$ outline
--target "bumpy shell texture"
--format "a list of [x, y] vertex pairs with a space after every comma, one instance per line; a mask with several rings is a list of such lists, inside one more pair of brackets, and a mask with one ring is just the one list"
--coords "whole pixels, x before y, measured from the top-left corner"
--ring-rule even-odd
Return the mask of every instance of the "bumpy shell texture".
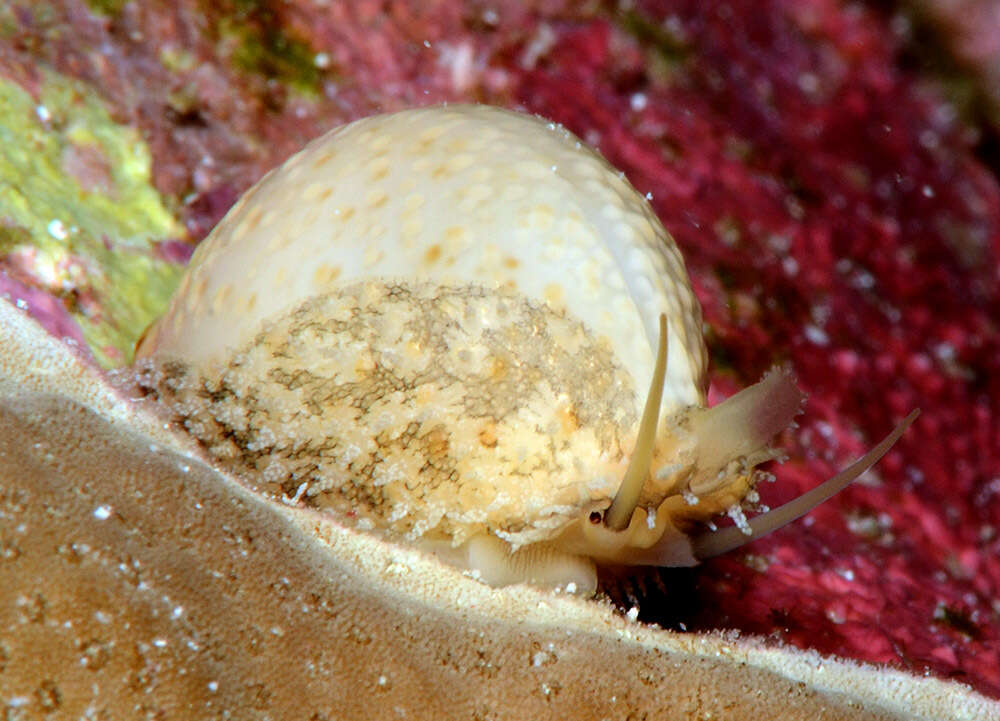
[[615, 169], [563, 128], [538, 118], [482, 106], [450, 106], [365, 118], [321, 137], [254, 186], [200, 246], [168, 311], [147, 333], [136, 354], [148, 372], [144, 380], [218, 461], [262, 493], [409, 539], [454, 549], [476, 539], [468, 553], [490, 555], [540, 543], [617, 562], [630, 561], [617, 545], [596, 552], [585, 520], [608, 505], [628, 466], [656, 359], [659, 316], [666, 316], [666, 376], [651, 466], [625, 545], [664, 547], [646, 554], [645, 563], [695, 562], [683, 548], [678, 559], [663, 540], [684, 536], [675, 528], [738, 505], [753, 486], [755, 464], [774, 455], [765, 446], [798, 410], [801, 396], [783, 373], [722, 410], [705, 411], [706, 352], [701, 335], [701, 316], [678, 250], [646, 202]]

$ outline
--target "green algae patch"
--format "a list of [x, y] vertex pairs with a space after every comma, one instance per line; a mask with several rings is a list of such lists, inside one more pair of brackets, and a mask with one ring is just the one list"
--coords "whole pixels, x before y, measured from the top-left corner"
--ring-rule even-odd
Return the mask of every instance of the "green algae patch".
[[184, 231], [165, 206], [161, 197], [151, 183], [151, 155], [137, 130], [114, 122], [92, 88], [51, 72], [44, 74], [37, 99], [13, 82], [0, 78], [0, 261], [29, 275], [34, 283], [60, 298], [78, 323], [97, 360], [107, 367], [129, 363], [135, 342], [144, 329], [165, 307], [183, 269], [158, 257], [154, 245], [159, 241], [183, 236]]
[[95, 12], [110, 17], [114, 17], [121, 13], [128, 0], [87, 0], [88, 6]]
[[308, 43], [292, 34], [290, 30], [264, 26], [256, 31], [249, 25], [231, 24], [223, 27], [223, 32], [237, 39], [237, 44], [232, 57], [234, 64], [242, 71], [277, 80], [308, 96], [317, 96], [321, 88], [322, 74], [315, 62], [315, 52]]
[[307, 98], [315, 98], [321, 95], [324, 72], [316, 63], [316, 51], [307, 40], [283, 22], [273, 0], [234, 0], [220, 5], [216, 2], [206, 9], [209, 14], [220, 9], [225, 13], [217, 22], [215, 29], [220, 39], [229, 49], [230, 62], [241, 73], [277, 83]]

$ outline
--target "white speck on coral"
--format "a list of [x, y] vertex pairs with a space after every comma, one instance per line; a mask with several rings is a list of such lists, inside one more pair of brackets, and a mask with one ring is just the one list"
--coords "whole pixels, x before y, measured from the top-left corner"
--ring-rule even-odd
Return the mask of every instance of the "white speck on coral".
[[823, 346], [827, 346], [829, 343], [829, 337], [823, 330], [816, 326], [810, 324], [805, 326], [803, 330], [804, 334], [809, 341], [816, 345]]
[[934, 347], [933, 350], [934, 355], [941, 361], [945, 362], [954, 361], [956, 354], [955, 347], [949, 343], [943, 342]]
[[645, 109], [648, 104], [648, 97], [643, 93], [639, 92], [633, 94], [630, 98], [630, 106], [633, 111], [639, 112]]
[[549, 24], [545, 23], [540, 23], [538, 27], [521, 56], [520, 61], [520, 65], [525, 69], [530, 70], [534, 68], [540, 58], [548, 52], [555, 43], [557, 38], [556, 34]]
[[388, 575], [402, 575], [409, 572], [413, 569], [405, 563], [397, 561], [395, 561], [386, 566], [385, 573]]
[[439, 62], [443, 66], [450, 68], [450, 77], [452, 88], [457, 92], [463, 92], [469, 89], [474, 83], [476, 78], [474, 49], [471, 43], [463, 42], [456, 46], [444, 45]]
[[834, 430], [831, 424], [823, 421], [818, 421], [816, 424], [816, 428], [820, 435], [827, 439], [832, 439], [834, 434]]
[[207, 684], [207, 686], [209, 691], [215, 693], [218, 689], [219, 685], [217, 681], [212, 681]]
[[153, 640], [153, 645], [158, 648], [165, 648], [168, 644], [167, 640], [162, 638], [158, 638]]
[[183, 615], [184, 611], [183, 606], [175, 606], [171, 613], [171, 618], [175, 620], [179, 618]]
[[48, 223], [47, 230], [52, 237], [58, 240], [65, 240], [68, 236], [68, 232], [63, 222], [58, 219], [53, 219]]
[[297, 487], [295, 495], [290, 498], [283, 494], [281, 498], [282, 502], [288, 505], [294, 506], [298, 504], [303, 496], [309, 488], [309, 482], [303, 482]]
[[35, 109], [36, 116], [38, 117], [40, 121], [44, 123], [48, 123], [51, 119], [51, 113], [45, 105], [38, 105]]
[[21, 310], [28, 310], [28, 303], [24, 299], [18, 298], [15, 303], [17, 308]]
[[852, 279], [852, 285], [859, 289], [866, 290], [872, 288], [875, 284], [875, 278], [871, 273], [859, 269]]
[[811, 95], [816, 93], [819, 89], [819, 80], [818, 76], [812, 73], [807, 72], [800, 75], [797, 80], [798, 87], [805, 93]]
[[693, 506], [699, 504], [699, 497], [692, 493], [688, 488], [681, 493], [683, 498], [687, 504]]
[[106, 520], [111, 516], [113, 509], [110, 505], [102, 504], [93, 510], [93, 514], [96, 519], [101, 521]]
[[637, 622], [639, 613], [639, 609], [638, 606], [632, 606], [626, 613], [626, 618], [631, 622]]
[[783, 254], [787, 253], [791, 246], [791, 239], [786, 236], [778, 234], [772, 234], [768, 236], [767, 241], [772, 250], [779, 254]]
[[315, 54], [313, 61], [315, 67], [322, 69], [326, 69], [330, 67], [331, 62], [330, 55], [325, 52], [320, 52]]

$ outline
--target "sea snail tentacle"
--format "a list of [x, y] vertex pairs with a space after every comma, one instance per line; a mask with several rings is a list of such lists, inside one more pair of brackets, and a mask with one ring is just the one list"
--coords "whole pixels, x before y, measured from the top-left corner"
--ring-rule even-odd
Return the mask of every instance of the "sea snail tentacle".
[[[736, 542], [728, 535], [697, 535], [710, 518], [741, 505], [757, 480], [756, 466], [779, 455], [768, 445], [799, 413], [804, 397], [784, 368], [712, 408], [707, 408], [707, 354], [701, 333], [701, 315], [678, 249], [644, 198], [601, 157], [560, 126], [534, 117], [483, 106], [446, 106], [375, 116], [339, 128], [314, 141], [248, 191], [198, 248], [169, 308], [142, 338], [136, 350], [140, 381], [205, 448], [214, 460], [259, 493], [421, 547], [496, 584], [526, 582], [594, 591], [597, 564], [689, 565]], [[862, 461], [873, 464], [906, 425]], [[849, 471], [824, 488], [840, 487], [858, 474]], [[775, 525], [781, 514], [751, 524]]]
[[692, 550], [697, 559], [703, 560], [731, 551], [757, 538], [768, 534], [801, 517], [848, 486], [883, 457], [919, 415], [919, 409], [915, 409], [888, 435], [874, 447], [848, 467], [811, 490], [772, 510], [748, 520], [749, 533], [734, 526], [696, 536], [692, 539]]
[[666, 368], [667, 326], [666, 316], [661, 314], [659, 320], [660, 325], [657, 358], [653, 375], [639, 428], [637, 441], [632, 453], [627, 470], [621, 485], [604, 517], [604, 523], [610, 530], [621, 531], [628, 527], [635, 509], [639, 502], [641, 491], [648, 473], [655, 442]]

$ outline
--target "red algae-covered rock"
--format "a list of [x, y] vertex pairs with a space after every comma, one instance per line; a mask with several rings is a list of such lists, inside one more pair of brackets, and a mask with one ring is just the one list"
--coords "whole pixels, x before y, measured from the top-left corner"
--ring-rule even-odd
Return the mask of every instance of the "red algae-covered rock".
[[624, 586], [619, 600], [640, 605], [640, 616], [692, 630], [736, 629], [818, 651], [963, 681], [984, 693], [1000, 697], [1000, 360], [1000, 199], [995, 168], [976, 157], [973, 134], [931, 81], [902, 68], [891, 20], [854, 4], [848, 9], [830, 0], [708, 3], [641, 0], [628, 6], [543, 2], [255, 3], [238, 11], [219, 3], [14, 2], [0, 11], [5, 33], [0, 41], [0, 75], [30, 90], [39, 64], [90, 85], [123, 123], [139, 128], [153, 156], [152, 180], [194, 241], [203, 236], [241, 192], [269, 168], [327, 127], [374, 112], [453, 99], [520, 107], [558, 121], [600, 149], [645, 194], [679, 244], [705, 313], [712, 364], [711, 402], [717, 402], [779, 362], [790, 362], [810, 400], [800, 428], [786, 435], [789, 462], [772, 469], [779, 482], [761, 489], [762, 503], [775, 506], [826, 478], [916, 406], [923, 415], [874, 473], [797, 524], [705, 567]]
[[[721, 559], [699, 575], [696, 628], [733, 626], [851, 657], [899, 663], [969, 679], [997, 694], [996, 553], [998, 430], [997, 250], [1000, 207], [995, 177], [968, 152], [963, 129], [946, 107], [893, 67], [889, 32], [865, 12], [844, 13], [832, 3], [729, 3], [722, 10], [644, 2], [636, 12], [646, 32], [668, 33], [675, 47], [674, 79], [627, 94], [597, 73], [577, 80], [592, 91], [575, 102], [564, 78], [594, 63], [594, 42], [587, 43], [587, 61], [578, 60], [572, 37], [553, 46], [554, 67], [531, 71], [520, 96], [530, 106], [601, 142], [604, 153], [647, 191], [684, 251], [715, 339], [716, 391], [730, 392], [729, 372], [753, 373], [780, 359], [790, 359], [811, 400], [788, 465], [776, 470], [780, 481], [763, 501], [782, 503], [859, 449], [859, 438], [915, 405], [926, 415], [869, 482], [815, 512], [808, 522], [753, 547], [751, 557]], [[610, 58], [616, 29], [606, 28], [603, 49]], [[828, 584], [832, 572], [845, 582]]]

